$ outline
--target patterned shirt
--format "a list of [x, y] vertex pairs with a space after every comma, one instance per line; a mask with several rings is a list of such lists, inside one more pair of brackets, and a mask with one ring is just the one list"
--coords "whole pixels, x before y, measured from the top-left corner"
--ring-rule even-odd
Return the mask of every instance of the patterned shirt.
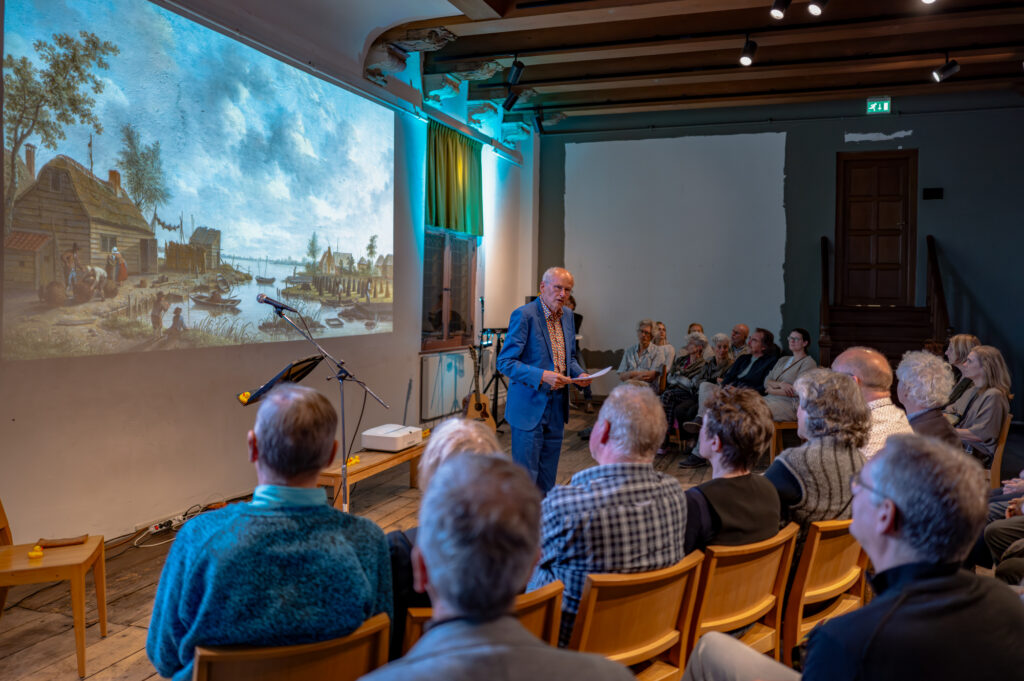
[[628, 348], [624, 354], [618, 372], [620, 373], [630, 371], [645, 371], [654, 370], [660, 372], [662, 367], [662, 354], [658, 349], [659, 346], [650, 343], [645, 351], [641, 351], [638, 343]]
[[884, 447], [886, 441], [890, 435], [904, 433], [914, 433], [904, 411], [892, 403], [890, 398], [886, 397], [868, 402], [867, 405], [871, 411], [871, 425], [868, 443], [860, 449], [865, 458], [869, 459]]
[[562, 311], [560, 310], [556, 313], [550, 310], [541, 298], [541, 305], [545, 316], [553, 357], [554, 371], [559, 374], [566, 375], [566, 360], [565, 341], [561, 322], [562, 316]]
[[568, 485], [554, 487], [542, 503], [542, 556], [526, 590], [532, 590], [559, 579], [565, 586], [562, 605], [563, 623], [560, 641], [568, 642], [587, 575], [591, 573], [634, 573], [669, 567], [684, 558], [683, 544], [686, 525], [686, 501], [683, 489], [675, 478], [657, 471], [648, 463], [618, 463], [595, 466], [576, 473]]

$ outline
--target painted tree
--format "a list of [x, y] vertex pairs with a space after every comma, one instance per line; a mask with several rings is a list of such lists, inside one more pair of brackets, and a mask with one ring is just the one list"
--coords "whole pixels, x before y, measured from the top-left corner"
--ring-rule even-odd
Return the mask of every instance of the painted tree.
[[24, 143], [32, 136], [38, 136], [43, 147], [56, 150], [58, 141], [64, 139], [66, 126], [75, 124], [90, 125], [97, 135], [104, 131], [93, 110], [96, 101], [90, 94], [101, 94], [105, 86], [95, 71], [109, 69], [107, 57], [118, 54], [119, 50], [113, 43], [101, 40], [95, 34], [82, 31], [76, 39], [67, 34], [53, 34], [51, 42], [35, 41], [32, 46], [37, 54], [38, 66], [25, 57], [16, 59], [11, 55], [5, 55], [3, 62], [5, 146], [11, 151], [8, 184], [5, 195], [5, 234], [9, 234], [13, 224], [13, 202], [17, 187], [16, 160]]
[[317, 270], [317, 263], [320, 252], [320, 246], [316, 232], [314, 231], [307, 244], [307, 255], [310, 259], [310, 263], [309, 268], [311, 272], [315, 274]]
[[125, 188], [142, 213], [152, 208], [153, 215], [149, 221], [154, 221], [158, 207], [165, 204], [171, 197], [168, 189], [162, 164], [160, 141], [147, 145], [142, 144], [138, 131], [131, 124], [125, 124], [121, 130], [123, 147], [119, 153], [117, 166], [124, 172]]
[[371, 273], [374, 268], [375, 258], [377, 254], [377, 235], [371, 235], [367, 248], [367, 252]]

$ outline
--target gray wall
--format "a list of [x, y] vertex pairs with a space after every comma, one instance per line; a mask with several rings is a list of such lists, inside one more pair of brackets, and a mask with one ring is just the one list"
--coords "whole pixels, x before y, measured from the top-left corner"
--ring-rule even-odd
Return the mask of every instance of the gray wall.
[[[782, 308], [783, 329], [801, 325], [816, 334], [819, 325], [820, 275], [820, 236], [834, 240], [836, 153], [902, 148], [919, 150], [918, 201], [917, 304], [925, 303], [926, 235], [936, 237], [952, 323], [957, 331], [976, 333], [984, 342], [1001, 348], [1009, 362], [1015, 391], [1024, 390], [1024, 320], [1017, 312], [1024, 289], [1015, 267], [1024, 251], [1024, 169], [1024, 97], [1012, 93], [976, 94], [894, 99], [894, 115], [867, 118], [862, 100], [815, 105], [614, 117], [606, 120], [571, 119], [548, 132], [542, 138], [540, 166], [540, 207], [538, 273], [564, 259], [564, 171], [565, 143], [770, 131], [787, 132], [785, 193], [787, 236], [784, 278], [786, 298]], [[891, 134], [908, 130], [911, 134], [885, 141], [845, 142], [847, 133]], [[920, 201], [921, 188], [943, 187], [944, 200]], [[1011, 404], [1017, 419], [1024, 415], [1023, 399]], [[729, 286], [728, 264], [723, 264], [723, 283]], [[666, 234], [666, 248], [674, 248], [671, 234]], [[680, 263], [688, 256], [680, 248]], [[735, 286], [746, 284], [735, 277]]]

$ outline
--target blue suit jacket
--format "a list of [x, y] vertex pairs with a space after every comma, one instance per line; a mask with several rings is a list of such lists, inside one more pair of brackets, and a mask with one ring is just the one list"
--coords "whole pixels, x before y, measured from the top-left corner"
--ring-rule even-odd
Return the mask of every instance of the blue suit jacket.
[[[543, 370], [554, 370], [553, 356], [542, 305], [539, 298], [513, 311], [505, 343], [497, 359], [497, 369], [510, 379], [505, 410], [505, 419], [514, 427], [523, 430], [531, 430], [537, 427], [546, 407], [550, 389], [542, 380]], [[585, 372], [578, 363], [573, 316], [568, 309], [563, 309], [561, 320], [566, 346], [566, 362], [568, 375], [574, 378]], [[561, 399], [568, 402], [568, 392], [563, 390]]]

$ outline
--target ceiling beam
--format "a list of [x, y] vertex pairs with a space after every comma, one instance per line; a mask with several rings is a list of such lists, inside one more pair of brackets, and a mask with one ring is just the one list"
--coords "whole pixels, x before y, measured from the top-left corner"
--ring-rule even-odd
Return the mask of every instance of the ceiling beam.
[[765, 0], [667, 0], [643, 2], [618, 2], [591, 2], [586, 9], [565, 10], [565, 5], [544, 5], [523, 10], [511, 9], [501, 18], [473, 21], [465, 16], [444, 17], [416, 22], [411, 22], [387, 31], [382, 36], [385, 41], [400, 40], [406, 31], [442, 27], [460, 37], [563, 28], [572, 28], [612, 22], [620, 22], [752, 9], [768, 7]]
[[511, 0], [447, 0], [466, 17], [474, 21], [485, 20], [500, 19], [508, 9]]
[[[662, 87], [714, 83], [856, 74], [862, 75], [916, 69], [928, 70], [941, 64], [946, 55], [944, 51], [926, 51], [917, 54], [865, 59], [803, 62], [791, 65], [713, 68], [666, 74], [646, 74], [618, 77], [579, 78], [556, 81], [521, 81], [515, 89], [531, 89], [537, 94], [601, 91], [648, 87]], [[1015, 47], [949, 51], [949, 56], [964, 65], [1024, 59], [1024, 44]], [[488, 86], [471, 86], [469, 100], [485, 100], [503, 98], [507, 92], [504, 84]]]
[[[897, 20], [872, 20], [760, 32], [754, 31], [750, 35], [762, 48], [767, 47], [869, 39], [947, 31], [960, 31], [1018, 25], [1024, 25], [1024, 8], [962, 12], [909, 17]], [[738, 48], [746, 38], [745, 32], [725, 35], [685, 37], [672, 40], [644, 41], [631, 41], [622, 43], [541, 50], [525, 50], [518, 53], [518, 59], [527, 66], [696, 53]], [[441, 53], [428, 56], [425, 72], [437, 73], [455, 70], [458, 63], [485, 60], [497, 60], [504, 68], [511, 64], [513, 57], [507, 54], [484, 51], [448, 59]]]
[[[556, 107], [546, 110], [542, 107], [534, 109], [543, 115], [549, 111], [563, 113], [570, 117], [659, 112], [680, 110], [772, 105], [852, 99], [871, 96], [879, 94], [879, 88], [875, 86], [861, 88], [782, 93], [758, 94], [753, 95], [698, 98], [681, 98], [670, 100], [626, 102], [568, 107]], [[893, 96], [905, 96], [937, 93], [941, 87], [943, 93], [1012, 89], [1020, 86], [1020, 78], [995, 78], [933, 84], [885, 86], [885, 94]]]

